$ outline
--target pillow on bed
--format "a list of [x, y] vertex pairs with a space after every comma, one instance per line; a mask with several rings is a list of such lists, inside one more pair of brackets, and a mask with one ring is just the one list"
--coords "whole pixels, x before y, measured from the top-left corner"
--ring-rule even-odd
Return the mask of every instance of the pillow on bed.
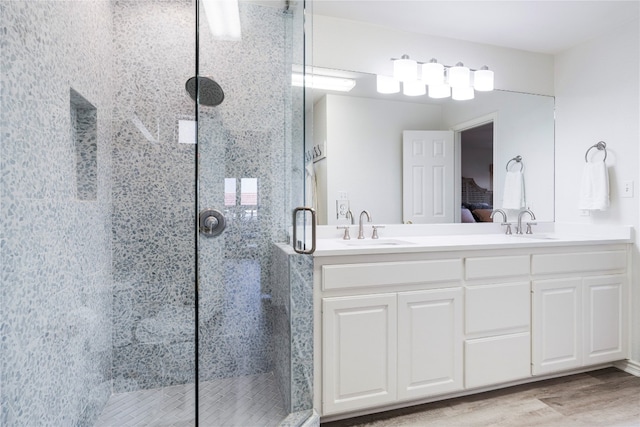
[[479, 222], [493, 222], [493, 221], [490, 216], [491, 216], [492, 210], [490, 209], [476, 209], [474, 210], [473, 211], [473, 215], [477, 218]]
[[476, 221], [470, 210], [462, 207], [461, 212], [461, 222], [464, 223], [475, 223]]

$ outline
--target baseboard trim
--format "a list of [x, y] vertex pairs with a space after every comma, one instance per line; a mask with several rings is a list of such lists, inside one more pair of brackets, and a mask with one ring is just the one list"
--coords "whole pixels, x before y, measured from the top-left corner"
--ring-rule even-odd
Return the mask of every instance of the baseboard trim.
[[615, 362], [614, 365], [617, 368], [625, 372], [640, 378], [640, 363], [632, 360], [624, 360], [626, 361]]

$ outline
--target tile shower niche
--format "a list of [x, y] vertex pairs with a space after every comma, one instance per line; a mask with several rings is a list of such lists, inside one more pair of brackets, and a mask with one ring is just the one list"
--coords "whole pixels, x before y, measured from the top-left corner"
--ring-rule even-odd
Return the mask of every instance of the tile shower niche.
[[75, 148], [76, 168], [76, 175], [77, 199], [91, 201], [97, 199], [97, 109], [87, 100], [81, 95], [73, 89], [70, 89], [70, 97], [71, 137]]

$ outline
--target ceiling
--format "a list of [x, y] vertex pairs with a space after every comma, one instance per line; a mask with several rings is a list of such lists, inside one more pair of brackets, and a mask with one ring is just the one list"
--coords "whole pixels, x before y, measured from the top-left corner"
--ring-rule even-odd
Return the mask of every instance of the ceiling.
[[519, 0], [485, 1], [377, 0], [314, 0], [312, 13], [340, 18], [360, 21], [404, 31], [476, 42], [492, 45], [548, 54], [555, 54], [608, 32], [640, 16], [640, 0], [626, 1], [559, 1], [549, 0], [531, 1]]

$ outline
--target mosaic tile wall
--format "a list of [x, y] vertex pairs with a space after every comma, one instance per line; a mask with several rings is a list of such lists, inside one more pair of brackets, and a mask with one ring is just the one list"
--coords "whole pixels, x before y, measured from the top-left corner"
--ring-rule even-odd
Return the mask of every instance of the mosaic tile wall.
[[[0, 116], [0, 281], [0, 395], [1, 405], [0, 426], [35, 426], [92, 425], [111, 392], [111, 156], [112, 78], [110, 62], [112, 53], [111, 4], [98, 0], [88, 2], [0, 1], [0, 86], [2, 105]], [[76, 149], [72, 132], [71, 109], [71, 88], [95, 106], [97, 114], [96, 165], [91, 168], [93, 200], [79, 200], [76, 164]]]
[[274, 343], [273, 356], [275, 377], [283, 396], [285, 407], [293, 413], [312, 409], [313, 400], [313, 256], [295, 254], [290, 245], [276, 244], [273, 248], [273, 263], [272, 267], [274, 330], [273, 338]]

